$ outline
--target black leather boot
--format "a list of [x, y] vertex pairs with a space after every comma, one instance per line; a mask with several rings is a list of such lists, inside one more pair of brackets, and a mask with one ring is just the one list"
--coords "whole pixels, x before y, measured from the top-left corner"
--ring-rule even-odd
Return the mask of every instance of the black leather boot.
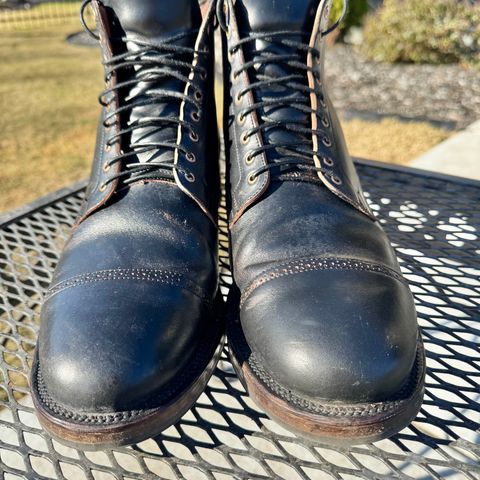
[[229, 220], [234, 287], [229, 298], [229, 344], [234, 365], [250, 395], [269, 415], [294, 432], [333, 443], [356, 443], [375, 440], [392, 435], [410, 422], [419, 410], [424, 391], [424, 353], [417, 323], [413, 298], [385, 234], [366, 202], [355, 169], [347, 151], [341, 129], [323, 82], [324, 37], [329, 30], [330, 0], [225, 0], [218, 8], [219, 21], [224, 31], [225, 101], [225, 131], [229, 172]]
[[174, 423], [189, 409], [204, 389], [221, 352], [222, 324], [216, 311], [218, 294], [217, 264], [218, 144], [213, 85], [212, 27], [215, 11], [213, 0], [200, 9], [197, 0], [158, 1], [90, 0], [96, 16], [105, 70], [106, 90], [101, 99], [103, 107], [92, 174], [84, 207], [67, 243], [44, 302], [37, 352], [32, 371], [31, 385], [35, 407], [42, 425], [57, 438], [81, 448], [94, 448], [138, 442], [155, 434]]

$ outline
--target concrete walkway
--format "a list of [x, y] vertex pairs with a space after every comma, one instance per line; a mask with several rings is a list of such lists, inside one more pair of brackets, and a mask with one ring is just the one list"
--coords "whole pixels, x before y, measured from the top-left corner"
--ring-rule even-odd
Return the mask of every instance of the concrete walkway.
[[464, 130], [446, 140], [414, 160], [408, 165], [413, 167], [428, 170], [480, 180], [480, 120], [472, 124]]

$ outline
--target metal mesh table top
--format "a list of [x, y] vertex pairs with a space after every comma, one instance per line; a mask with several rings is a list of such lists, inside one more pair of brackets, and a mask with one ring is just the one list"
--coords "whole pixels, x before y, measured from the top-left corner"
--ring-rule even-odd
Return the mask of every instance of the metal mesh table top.
[[[415, 296], [418, 314], [427, 352], [427, 389], [423, 406], [415, 421], [395, 437], [368, 445], [340, 448], [298, 439], [273, 422], [252, 403], [236, 377], [225, 353], [208, 387], [196, 404], [179, 422], [155, 438], [134, 446], [98, 452], [83, 452], [68, 448], [51, 439], [40, 427], [34, 414], [27, 384], [27, 378], [38, 330], [42, 293], [48, 286], [63, 243], [82, 201], [83, 188], [70, 189], [28, 209], [4, 217], [0, 229], [0, 478], [9, 480], [54, 478], [75, 480], [148, 479], [245, 479], [282, 478], [287, 480], [340, 478], [405, 479], [480, 479], [480, 328], [479, 315], [480, 293], [480, 183], [423, 175], [407, 169], [400, 170], [362, 163], [358, 169], [370, 203], [384, 225], [397, 252], [405, 275]], [[229, 285], [226, 226], [223, 218], [221, 242], [222, 279], [224, 291]]]

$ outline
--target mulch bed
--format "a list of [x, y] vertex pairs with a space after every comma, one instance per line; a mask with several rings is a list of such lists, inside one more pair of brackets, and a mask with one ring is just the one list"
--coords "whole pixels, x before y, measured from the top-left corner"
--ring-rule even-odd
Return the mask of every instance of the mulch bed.
[[384, 116], [392, 116], [407, 120], [424, 120], [450, 129], [462, 129], [480, 118], [480, 70], [453, 65], [430, 65], [380, 64], [366, 60], [354, 47], [341, 44], [337, 44], [327, 49], [326, 60], [326, 74], [330, 95], [336, 107], [348, 117], [382, 118]]

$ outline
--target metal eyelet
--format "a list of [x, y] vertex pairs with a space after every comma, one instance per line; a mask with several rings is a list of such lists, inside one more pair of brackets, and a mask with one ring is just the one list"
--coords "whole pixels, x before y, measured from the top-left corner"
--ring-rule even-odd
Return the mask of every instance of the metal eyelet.
[[203, 97], [203, 95], [198, 89], [196, 92], [195, 90], [194, 97], [197, 101], [201, 101]]
[[252, 174], [250, 176], [249, 174], [248, 180], [247, 180], [250, 185], [252, 185], [256, 183], [258, 179], [258, 176], [256, 176]]
[[336, 175], [331, 175], [331, 177], [330, 177], [334, 184], [335, 183], [337, 185], [341, 185], [343, 183], [341, 179]]
[[103, 168], [102, 168], [104, 172], [108, 172], [110, 170], [111, 166], [110, 164], [106, 162], [105, 164], [104, 162]]
[[334, 165], [334, 161], [329, 157], [323, 157], [322, 160], [325, 165], [330, 167]]
[[332, 142], [329, 137], [326, 136], [322, 138], [322, 143], [326, 146], [324, 147], [330, 148], [332, 146]]
[[190, 152], [188, 152], [185, 154], [185, 158], [186, 158], [188, 162], [193, 163], [197, 162], [196, 161], [196, 158], [194, 154]]
[[198, 112], [194, 111], [192, 111], [190, 115], [192, 120], [196, 122], [198, 122], [200, 119], [200, 114]]
[[246, 120], [246, 116], [245, 116], [240, 113], [240, 114], [237, 115], [237, 123], [242, 126], [244, 125]]
[[248, 153], [245, 157], [245, 164], [247, 165], [251, 165], [253, 163], [254, 159], [254, 157], [249, 154]]
[[329, 128], [330, 127], [330, 123], [329, 119], [325, 116], [323, 116], [321, 121], [322, 125], [326, 128]]
[[198, 142], [199, 138], [198, 134], [192, 131], [191, 131], [189, 135], [190, 139], [194, 142]]
[[325, 109], [327, 108], [327, 106], [326, 102], [322, 99], [318, 101], [320, 102], [319, 103], [322, 108]]
[[250, 138], [245, 132], [243, 135], [242, 133], [241, 140], [242, 144], [246, 145], [247, 144], [249, 143]]
[[207, 79], [207, 72], [203, 71], [200, 74], [200, 79], [204, 81]]
[[185, 176], [185, 178], [188, 182], [193, 183], [195, 180], [195, 176], [191, 173], [186, 173]]
[[235, 97], [235, 102], [238, 106], [242, 101], [242, 95], [241, 97], [239, 92]]
[[107, 186], [105, 183], [104, 183], [100, 184], [100, 185], [98, 189], [100, 192], [104, 192], [106, 190]]
[[107, 143], [105, 146], [105, 150], [106, 152], [110, 152], [112, 148], [112, 146], [111, 145]]

